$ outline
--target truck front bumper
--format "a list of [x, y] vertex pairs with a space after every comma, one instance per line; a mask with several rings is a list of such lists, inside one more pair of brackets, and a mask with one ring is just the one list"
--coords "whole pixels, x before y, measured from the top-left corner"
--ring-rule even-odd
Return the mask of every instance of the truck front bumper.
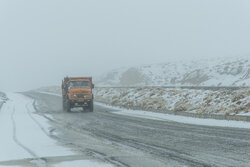
[[70, 102], [71, 106], [78, 107], [88, 106], [92, 99], [71, 99]]

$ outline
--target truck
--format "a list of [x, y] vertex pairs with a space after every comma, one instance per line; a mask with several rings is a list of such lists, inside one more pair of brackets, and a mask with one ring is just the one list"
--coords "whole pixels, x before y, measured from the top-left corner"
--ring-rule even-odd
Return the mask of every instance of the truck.
[[72, 108], [81, 107], [82, 107], [83, 110], [88, 109], [92, 112], [94, 111], [94, 106], [93, 102], [94, 100], [93, 91], [94, 85], [92, 82], [92, 77], [64, 77], [64, 79], [62, 81], [62, 96], [63, 110], [69, 112], [70, 112]]

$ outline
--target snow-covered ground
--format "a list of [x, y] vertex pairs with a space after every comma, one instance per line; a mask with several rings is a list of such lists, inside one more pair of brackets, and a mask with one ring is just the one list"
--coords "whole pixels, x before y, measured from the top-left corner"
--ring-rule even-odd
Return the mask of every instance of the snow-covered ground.
[[250, 89], [228, 90], [219, 90], [215, 91], [207, 90], [183, 89], [156, 88], [95, 88], [95, 100], [114, 106], [119, 106], [130, 109], [136, 109], [154, 111], [165, 111], [184, 112], [201, 113], [216, 114], [231, 115], [235, 115], [239, 114], [246, 115], [250, 113]]
[[123, 108], [111, 106], [101, 103], [96, 102], [98, 103], [96, 104], [104, 107], [109, 108], [113, 110], [117, 110], [117, 112], [113, 112], [113, 113], [121, 115], [133, 116], [136, 117], [150, 119], [162, 121], [172, 121], [181, 123], [198, 125], [211, 126], [226, 127], [241, 128], [245, 128], [250, 129], [250, 122], [239, 121], [227, 120], [204, 119], [198, 118], [194, 118], [182, 116], [168, 114], [162, 113], [158, 113], [146, 111], [138, 110], [128, 110]]
[[[30, 164], [35, 164], [32, 166], [46, 167], [47, 165], [43, 158], [47, 157], [73, 156], [77, 154], [67, 148], [61, 145], [55, 140], [51, 138], [50, 133], [50, 126], [47, 119], [37, 114], [33, 106], [33, 100], [27, 97], [20, 94], [8, 93], [7, 95], [8, 99], [2, 107], [0, 111], [0, 135], [1, 133], [0, 142], [0, 167], [5, 167], [7, 162], [16, 165], [9, 165], [15, 167], [24, 166], [21, 161], [29, 161]], [[99, 167], [112, 167], [103, 163], [98, 162], [91, 160], [85, 160], [71, 161], [67, 159], [61, 163], [49, 165], [53, 167], [69, 166], [76, 167], [80, 166]]]
[[62, 91], [60, 86], [49, 86], [45, 87], [42, 87], [36, 90], [36, 91], [43, 92], [48, 92], [52, 93], [61, 94]]
[[44, 127], [48, 127], [47, 122], [44, 118], [34, 114], [33, 101], [30, 99], [18, 94], [7, 94], [9, 99], [6, 104], [2, 108], [0, 114], [0, 132], [1, 136], [0, 141], [1, 148], [0, 155], [0, 161], [15, 160], [19, 159], [32, 158], [44, 157], [53, 156], [61, 156], [70, 155], [74, 154], [71, 151], [57, 145], [56, 141], [55, 141], [48, 136], [48, 132], [41, 128]]
[[126, 67], [118, 69], [113, 70], [102, 75], [94, 78], [96, 85], [101, 86], [250, 86], [250, 55], [238, 57], [229, 58], [225, 58], [209, 59], [184, 61], [176, 62], [168, 62], [160, 64], [155, 64], [133, 67]]
[[76, 160], [78, 161], [73, 161], [63, 162], [56, 165], [54, 166], [57, 167], [101, 167], [99, 166], [104, 167], [113, 167], [112, 165], [97, 163], [99, 162], [92, 162], [88, 160]]

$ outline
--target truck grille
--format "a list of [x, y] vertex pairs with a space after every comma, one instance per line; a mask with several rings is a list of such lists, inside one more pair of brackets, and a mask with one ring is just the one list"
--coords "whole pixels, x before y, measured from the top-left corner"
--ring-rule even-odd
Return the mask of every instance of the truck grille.
[[80, 98], [84, 98], [86, 96], [82, 94], [77, 94], [77, 97]]

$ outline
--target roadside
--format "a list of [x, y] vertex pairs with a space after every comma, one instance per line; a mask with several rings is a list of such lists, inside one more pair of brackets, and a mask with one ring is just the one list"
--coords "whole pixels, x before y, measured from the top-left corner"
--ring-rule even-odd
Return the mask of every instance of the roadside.
[[218, 127], [239, 128], [250, 129], [250, 122], [231, 120], [220, 120], [205, 118], [199, 118], [189, 117], [164, 113], [148, 111], [138, 110], [131, 110], [118, 107], [111, 106], [103, 103], [96, 102], [95, 104], [109, 109], [111, 110], [115, 110], [118, 112], [113, 112], [113, 114], [128, 116], [153, 120], [164, 121], [172, 121], [185, 124], [199, 125], [203, 126]]
[[[95, 111], [91, 112], [79, 110], [74, 110], [70, 113], [62, 111], [62, 100], [60, 94], [42, 92], [30, 92], [26, 94], [35, 99], [38, 113], [53, 116], [51, 122], [54, 129], [53, 133], [57, 134], [58, 141], [64, 145], [70, 147], [74, 150], [78, 150], [85, 156], [92, 155], [94, 159], [98, 159], [110, 162], [116, 166], [127, 167], [146, 167], [187, 166], [191, 167], [216, 166], [220, 167], [229, 166], [247, 166], [249, 163], [249, 128], [237, 128], [226, 126], [226, 124], [231, 124], [233, 121], [228, 121], [212, 120], [216, 123], [223, 122], [223, 126], [209, 126], [195, 125], [181, 121], [190, 120], [186, 116], [179, 122], [170, 120], [167, 113], [147, 112], [143, 110], [141, 115], [135, 110], [127, 111], [124, 109], [113, 109], [109, 107], [104, 107], [96, 102]], [[248, 122], [234, 121], [241, 124], [249, 124]], [[200, 119], [201, 124], [208, 121], [206, 119]], [[191, 118], [195, 120], [199, 119]]]
[[[217, 89], [213, 90], [195, 89], [167, 88], [100, 88], [96, 87], [94, 90], [95, 100], [96, 102], [100, 102], [112, 106], [117, 107], [121, 107], [125, 109], [136, 110], [150, 111], [158, 113], [164, 113], [189, 117], [202, 118], [216, 119], [221, 120], [229, 120], [246, 121], [250, 122], [250, 88], [234, 89], [231, 90], [227, 89]], [[62, 94], [61, 93], [60, 87], [55, 86], [51, 87], [47, 87], [41, 88], [36, 91], [42, 92], [46, 92], [58, 95]]]
[[80, 166], [112, 167], [112, 165], [107, 164], [83, 155], [58, 142], [57, 137], [47, 118], [51, 117], [49, 114], [45, 115], [39, 114], [37, 110], [34, 107], [34, 100], [23, 95], [15, 93], [9, 93], [2, 99], [7, 99], [6, 97], [10, 98], [2, 107], [0, 113], [0, 132], [1, 136], [0, 141], [0, 167], [9, 166], [35, 167]]
[[201, 118], [207, 118], [227, 120], [231, 120], [250, 121], [250, 89], [248, 88], [236, 90], [204, 90], [171, 88], [95, 88], [95, 100], [112, 106], [116, 106], [128, 109], [150, 111], [156, 112], [160, 112], [177, 115]]
[[[187, 115], [183, 115], [177, 113], [164, 112], [145, 111], [137, 109], [137, 110], [132, 109], [128, 109], [118, 106], [112, 106], [108, 104], [101, 102], [95, 102], [96, 107], [100, 106], [109, 109], [114, 110], [113, 114], [115, 114], [135, 117], [148, 119], [162, 121], [172, 121], [180, 123], [197, 125], [212, 126], [222, 127], [239, 128], [244, 128], [249, 129], [250, 127], [249, 121], [245, 121], [244, 118], [249, 120], [250, 116], [237, 116], [239, 115], [231, 116], [216, 115], [210, 114], [205, 115], [200, 115], [193, 113], [188, 113], [184, 112], [183, 114], [186, 113]], [[60, 97], [62, 96], [58, 93], [42, 92], [41, 91], [37, 93], [47, 95], [56, 96]], [[192, 114], [191, 116], [187, 114]]]

